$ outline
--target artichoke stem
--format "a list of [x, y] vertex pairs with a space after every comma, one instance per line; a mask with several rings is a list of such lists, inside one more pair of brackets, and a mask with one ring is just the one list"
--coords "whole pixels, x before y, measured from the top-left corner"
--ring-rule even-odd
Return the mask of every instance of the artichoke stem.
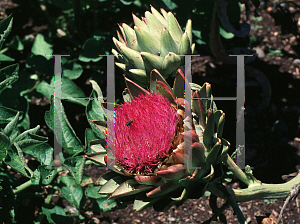
[[[300, 177], [299, 173], [296, 177], [288, 182], [281, 184], [266, 184], [264, 183], [252, 185], [245, 189], [233, 189], [229, 187], [225, 186], [224, 186], [236, 202], [243, 202], [258, 199], [262, 200], [263, 199], [275, 199], [286, 198], [295, 185], [300, 183]], [[211, 182], [208, 186], [207, 190], [209, 191], [213, 194], [226, 200], [226, 196], [224, 192], [218, 188], [218, 182]]]
[[228, 168], [234, 175], [248, 186], [254, 184], [260, 184], [260, 181], [258, 181], [252, 178], [243, 172], [236, 164], [228, 154], [226, 155], [222, 161], [223, 161]]

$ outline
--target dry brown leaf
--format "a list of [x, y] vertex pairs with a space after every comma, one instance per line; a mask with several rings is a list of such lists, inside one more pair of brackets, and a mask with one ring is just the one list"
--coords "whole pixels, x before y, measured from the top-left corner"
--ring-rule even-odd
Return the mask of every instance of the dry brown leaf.
[[261, 223], [262, 224], [276, 224], [277, 220], [273, 214], [271, 214], [268, 218], [264, 218]]

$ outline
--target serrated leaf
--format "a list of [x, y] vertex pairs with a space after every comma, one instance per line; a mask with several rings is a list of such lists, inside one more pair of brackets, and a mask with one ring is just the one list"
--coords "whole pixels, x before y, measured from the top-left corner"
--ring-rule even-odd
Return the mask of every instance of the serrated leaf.
[[70, 172], [75, 179], [77, 184], [79, 184], [81, 183], [84, 171], [84, 167], [86, 159], [85, 157], [78, 156], [76, 157], [72, 157], [65, 159], [65, 160], [63, 164]]
[[96, 91], [97, 95], [97, 100], [100, 100], [100, 103], [103, 103], [103, 95], [101, 89], [97, 83], [98, 82], [93, 81], [95, 80], [90, 80], [91, 85], [92, 83], [92, 88]]
[[0, 93], [5, 89], [8, 87], [18, 79], [18, 75], [19, 65], [17, 64], [13, 64], [15, 65], [12, 65], [5, 67], [0, 70]]
[[71, 217], [66, 216], [66, 214], [63, 208], [60, 207], [55, 205], [55, 206], [51, 204], [46, 204], [42, 205], [42, 213], [45, 214], [49, 223], [54, 223], [52, 224], [60, 223], [69, 224], [73, 224], [74, 222], [73, 218]]
[[15, 110], [2, 106], [0, 106], [0, 124], [7, 123], [8, 123], [13, 120], [13, 119], [16, 115], [18, 112], [19, 111]]
[[38, 125], [37, 127], [27, 130], [20, 134], [17, 138], [13, 139], [15, 142], [21, 141], [22, 140], [28, 136], [28, 134], [35, 134], [40, 130], [40, 126]]
[[35, 147], [36, 148], [26, 150], [26, 152], [25, 153], [31, 156], [41, 163], [41, 164], [49, 166], [52, 166], [53, 162], [53, 149], [49, 144], [45, 143], [42, 144]]
[[30, 127], [29, 115], [27, 114], [26, 113], [25, 117], [18, 126], [21, 128], [25, 129], [23, 130], [28, 130]]
[[17, 114], [11, 122], [7, 124], [3, 131], [4, 134], [10, 138], [12, 134], [12, 133], [16, 127], [18, 122], [19, 115], [19, 111]]
[[41, 175], [38, 169], [37, 169], [33, 172], [33, 176], [29, 179], [31, 179], [32, 185], [40, 185]]
[[3, 160], [6, 156], [7, 152], [7, 150], [10, 144], [10, 140], [9, 139], [4, 133], [0, 132], [0, 164], [1, 164]]
[[83, 176], [81, 186], [84, 187], [92, 185], [94, 185], [94, 183], [92, 179], [88, 174], [84, 173]]
[[69, 78], [71, 80], [76, 79], [80, 77], [83, 71], [82, 66], [79, 64], [73, 61], [68, 61], [63, 57], [61, 58], [62, 62], [62, 75], [65, 77]]
[[40, 165], [38, 168], [39, 171], [41, 175], [41, 178], [42, 184], [47, 185], [49, 185], [54, 179], [57, 173], [57, 169], [53, 169], [52, 167], [45, 165]]
[[118, 205], [117, 202], [113, 199], [108, 199], [108, 197], [110, 196], [102, 195], [106, 197], [104, 197], [97, 200], [97, 203], [99, 207], [101, 212], [106, 212], [114, 210]]
[[[62, 99], [66, 99], [70, 102], [85, 106], [87, 105], [87, 100], [85, 99], [85, 95], [81, 89], [71, 80], [70, 79], [65, 77], [61, 77], [61, 84], [62, 90], [61, 95]], [[48, 82], [43, 81], [35, 86], [37, 91], [37, 92], [41, 93], [47, 97], [49, 100], [54, 93], [54, 79], [55, 79], [54, 75], [49, 86]]]
[[91, 186], [93, 187], [89, 187], [85, 189], [85, 193], [87, 197], [93, 198], [96, 199], [103, 198], [107, 198], [107, 196], [99, 194], [98, 193], [99, 186]]
[[[57, 124], [56, 123], [56, 127], [54, 127], [55, 116], [54, 107], [54, 98], [55, 97], [51, 96], [51, 101], [50, 110], [46, 111], [45, 118], [46, 123], [52, 131], [53, 131], [56, 136], [59, 131], [62, 135], [56, 138], [61, 140], [63, 142], [59, 142], [62, 146], [69, 154], [74, 156], [83, 151], [83, 147], [80, 141], [75, 132], [71, 126], [64, 111], [63, 107], [61, 107], [62, 117], [62, 122]], [[57, 111], [60, 108], [56, 108]], [[60, 129], [61, 127], [61, 130], [57, 130], [55, 129]]]
[[22, 151], [26, 153], [27, 150], [32, 149], [33, 149], [39, 145], [40, 145], [48, 141], [48, 139], [44, 140], [45, 141], [41, 141], [34, 139], [26, 139], [24, 140], [18, 141], [17, 143], [22, 150]]
[[80, 184], [77, 184], [73, 178], [67, 175], [64, 175], [59, 178], [61, 183], [64, 185], [59, 189], [66, 200], [77, 208], [77, 209], [82, 208], [84, 200], [82, 200], [83, 198], [83, 190]]
[[28, 166], [26, 162], [25, 158], [21, 149], [18, 144], [14, 142], [13, 145], [16, 149], [18, 154], [18, 156], [24, 168], [30, 173], [30, 177], [33, 177], [33, 172]]
[[41, 34], [37, 34], [37, 36], [36, 36], [32, 47], [31, 52], [36, 55], [40, 55], [44, 57], [46, 57], [46, 55], [52, 55], [53, 53], [52, 44], [48, 43], [45, 39], [45, 37]]
[[28, 178], [30, 178], [30, 177], [26, 171], [26, 170], [23, 165], [17, 153], [12, 150], [13, 149], [8, 149], [6, 158], [4, 159], [5, 163], [24, 176]]
[[41, 183], [45, 185], [49, 185], [54, 179], [57, 173], [57, 169], [53, 169], [52, 167], [44, 165], [40, 165], [34, 172], [33, 174], [34, 174], [32, 178], [31, 176], [31, 181], [33, 185], [40, 185]]
[[11, 32], [12, 28], [13, 19], [12, 15], [9, 15], [7, 18], [1, 21], [0, 22], [0, 48], [1, 50], [2, 46], [8, 35]]

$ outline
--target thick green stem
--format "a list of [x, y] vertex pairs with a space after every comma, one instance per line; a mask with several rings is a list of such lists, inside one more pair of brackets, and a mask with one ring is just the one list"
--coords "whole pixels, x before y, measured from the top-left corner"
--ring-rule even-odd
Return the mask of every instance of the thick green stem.
[[[286, 183], [280, 184], [269, 184], [261, 183], [251, 184], [248, 188], [244, 189], [233, 189], [229, 187], [225, 187], [229, 193], [230, 193], [234, 200], [238, 202], [242, 202], [249, 201], [257, 199], [275, 199], [286, 198], [289, 194], [292, 189], [295, 185], [300, 183], [300, 174], [290, 181]], [[223, 191], [218, 188], [218, 183], [214, 182], [211, 182], [208, 187], [208, 191], [209, 191], [217, 196], [225, 199], [227, 197], [226, 196]]]
[[24, 190], [32, 185], [32, 181], [30, 180], [26, 182], [17, 187], [15, 187], [17, 188], [13, 190], [13, 193], [16, 194]]
[[[28, 181], [24, 183], [17, 187], [13, 191], [14, 194], [17, 194], [24, 190], [32, 185], [32, 181], [30, 180], [28, 180]], [[58, 173], [64, 170], [63, 168], [57, 168], [57, 173]]]
[[243, 182], [248, 186], [253, 184], [257, 184], [260, 183], [259, 181], [255, 180], [243, 172], [236, 164], [231, 158], [228, 154], [223, 160], [222, 160], [225, 164], [235, 176]]

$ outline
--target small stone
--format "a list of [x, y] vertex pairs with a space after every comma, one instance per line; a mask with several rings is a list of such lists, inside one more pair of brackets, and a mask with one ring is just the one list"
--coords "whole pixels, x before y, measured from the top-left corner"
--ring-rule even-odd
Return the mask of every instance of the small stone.
[[296, 59], [293, 61], [293, 65], [298, 65], [299, 67], [300, 63], [300, 59]]
[[264, 52], [260, 47], [257, 47], [253, 50], [257, 50], [256, 51], [258, 58], [264, 58], [265, 57], [265, 53]]
[[246, 221], [248, 223], [252, 222], [251, 221], [251, 217], [248, 217]]
[[176, 219], [174, 217], [170, 217], [167, 219], [171, 222], [174, 222]]

